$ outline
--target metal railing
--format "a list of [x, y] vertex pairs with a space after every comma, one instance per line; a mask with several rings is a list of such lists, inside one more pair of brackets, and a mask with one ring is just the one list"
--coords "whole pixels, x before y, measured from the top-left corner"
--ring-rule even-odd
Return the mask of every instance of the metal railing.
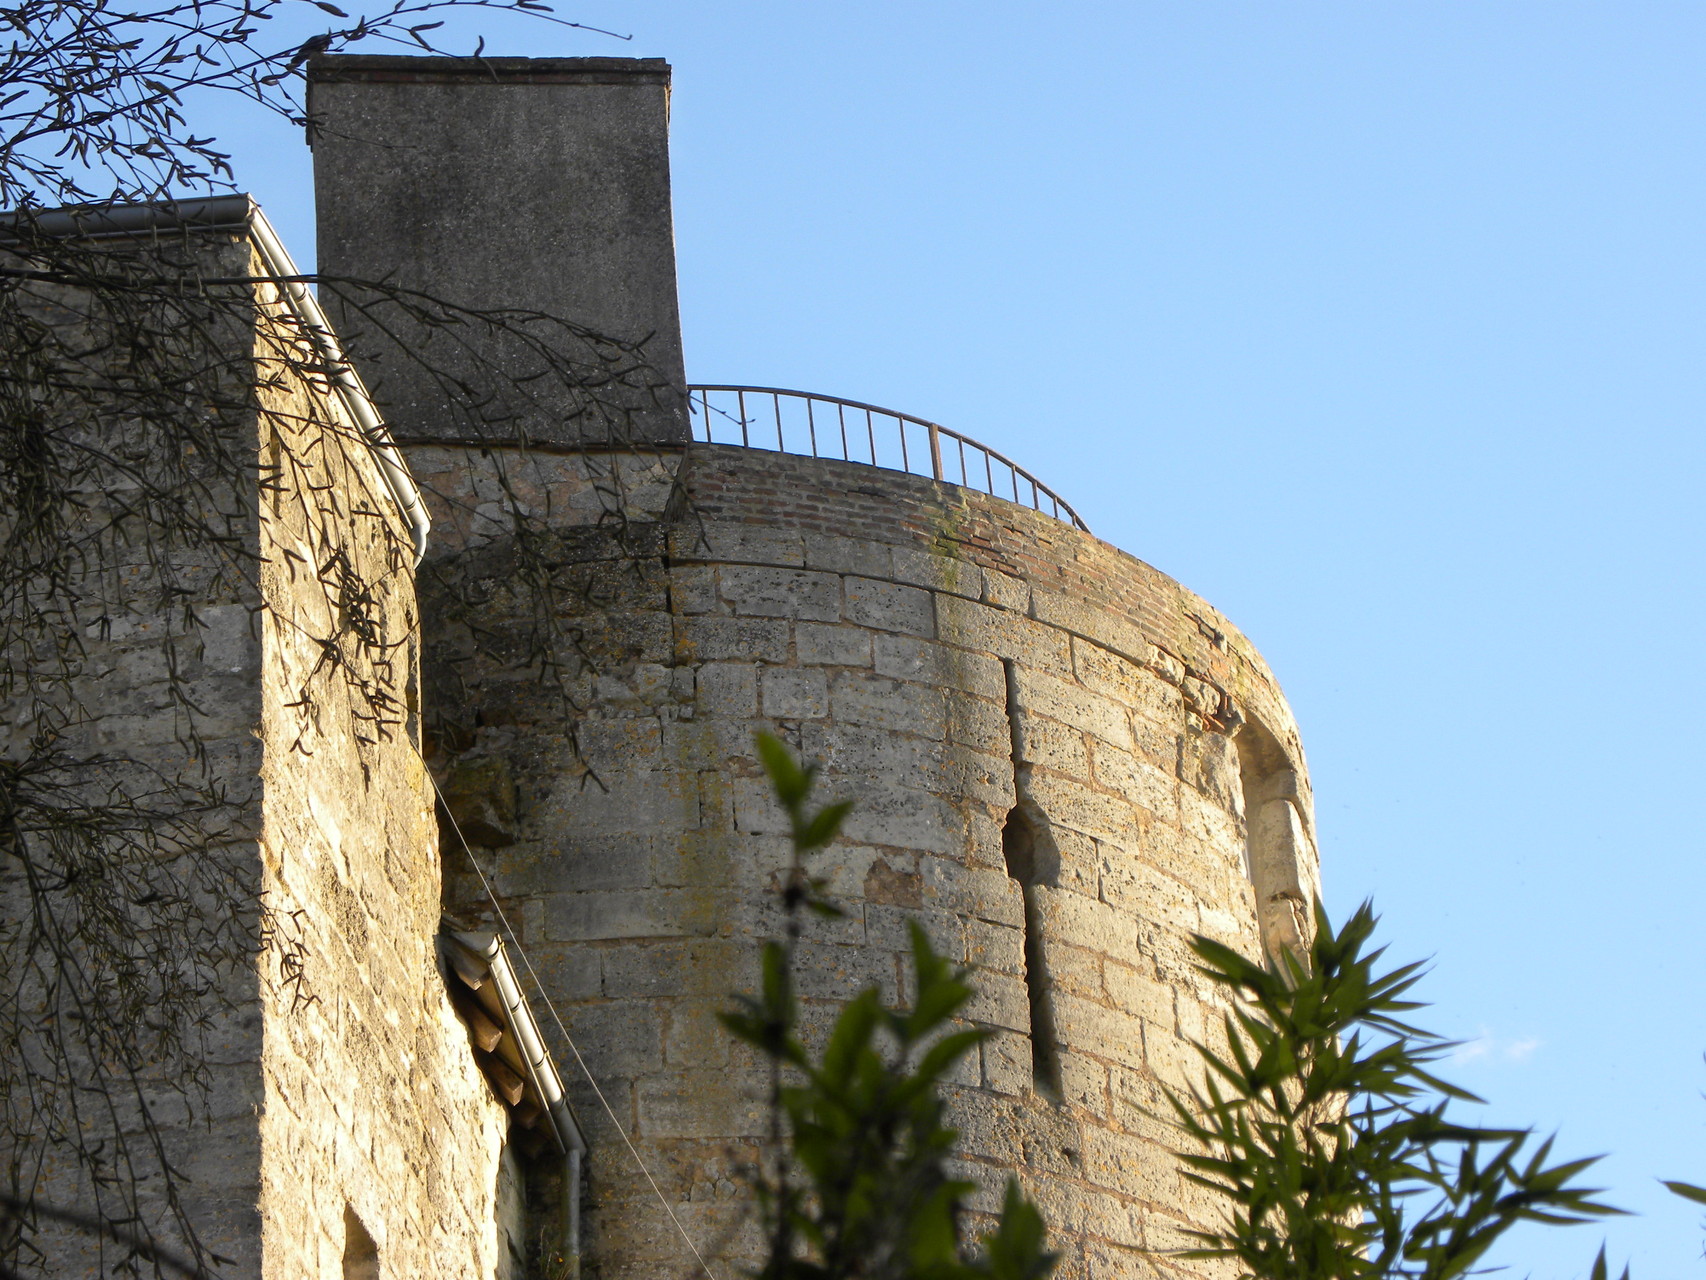
[[914, 416], [868, 404], [781, 388], [727, 385], [696, 385], [689, 388], [690, 407], [697, 420], [695, 436], [707, 443], [730, 444], [853, 462], [929, 477], [940, 482], [962, 485], [1042, 511], [1088, 532], [1088, 527], [1066, 501], [1027, 470], [1000, 453], [947, 428]]

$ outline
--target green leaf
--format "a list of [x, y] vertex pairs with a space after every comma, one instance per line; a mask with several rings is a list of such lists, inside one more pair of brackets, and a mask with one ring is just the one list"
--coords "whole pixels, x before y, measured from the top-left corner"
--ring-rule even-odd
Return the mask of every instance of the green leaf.
[[1706, 1204], [1706, 1189], [1687, 1182], [1668, 1180], [1661, 1180], [1664, 1186], [1679, 1197], [1698, 1203]]
[[802, 770], [787, 747], [771, 733], [760, 731], [756, 736], [756, 746], [761, 762], [780, 802], [792, 813], [809, 793], [810, 780], [806, 772]]
[[828, 845], [839, 831], [843, 821], [853, 806], [851, 801], [841, 801], [826, 806], [810, 818], [796, 837], [796, 844], [803, 851], [821, 848]]

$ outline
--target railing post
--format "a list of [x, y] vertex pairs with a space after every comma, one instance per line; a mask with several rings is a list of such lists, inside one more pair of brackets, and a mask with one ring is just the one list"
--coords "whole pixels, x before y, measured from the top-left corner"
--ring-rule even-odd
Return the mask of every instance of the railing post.
[[939, 430], [935, 423], [929, 423], [928, 432], [933, 479], [938, 482], [943, 482], [943, 471], [940, 447]]

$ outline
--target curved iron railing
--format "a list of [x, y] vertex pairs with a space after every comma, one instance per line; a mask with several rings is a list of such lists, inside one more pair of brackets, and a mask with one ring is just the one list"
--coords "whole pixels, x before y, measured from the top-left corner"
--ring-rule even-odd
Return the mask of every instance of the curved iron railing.
[[1088, 532], [1088, 527], [1068, 503], [1024, 468], [998, 452], [952, 430], [914, 416], [860, 402], [775, 387], [724, 385], [694, 385], [689, 388], [690, 407], [699, 420], [695, 435], [705, 441], [855, 462], [923, 476], [979, 490], [1042, 511]]

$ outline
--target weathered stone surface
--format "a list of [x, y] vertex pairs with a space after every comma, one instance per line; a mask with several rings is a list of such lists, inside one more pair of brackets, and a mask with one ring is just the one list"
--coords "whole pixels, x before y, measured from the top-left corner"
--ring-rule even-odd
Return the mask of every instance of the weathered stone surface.
[[[531, 347], [576, 344], [579, 360], [595, 359], [599, 348], [560, 323], [534, 323], [507, 341], [472, 324], [462, 341], [487, 352], [487, 363], [457, 367], [429, 327], [401, 308], [385, 312], [385, 336], [360, 307], [372, 297], [329, 290], [327, 302], [402, 434], [469, 439], [477, 426], [452, 415], [432, 372], [449, 365], [476, 385], [469, 399], [499, 398], [486, 413], [537, 442], [684, 443], [689, 434], [677, 301], [667, 153], [669, 68], [661, 59], [485, 59], [478, 69], [459, 59], [332, 56], [311, 62], [320, 268], [353, 280], [389, 281], [469, 309], [514, 308], [574, 322], [643, 347], [651, 376], [607, 378], [594, 404], [557, 378]], [[493, 362], [530, 381], [523, 396], [489, 372]], [[430, 368], [397, 348], [434, 351]]]
[[[703, 1213], [704, 1238], [740, 1238], [714, 1188], [727, 1149], [763, 1133], [764, 1069], [720, 1037], [710, 1017], [728, 989], [754, 987], [759, 944], [786, 924], [774, 894], [788, 866], [787, 826], [752, 753], [752, 732], [771, 728], [822, 765], [821, 794], [856, 800], [840, 841], [813, 863], [847, 916], [806, 926], [798, 977], [806, 1041], [821, 1042], [840, 1003], [866, 985], [905, 997], [912, 928], [973, 974], [979, 993], [968, 1017], [995, 1033], [957, 1078], [952, 1108], [969, 1168], [993, 1188], [1014, 1168], [1048, 1199], [1069, 1276], [1139, 1274], [1151, 1222], [1201, 1223], [1206, 1202], [1180, 1180], [1166, 1151], [1159, 1082], [1191, 1078], [1190, 1037], [1212, 1032], [1223, 1008], [1195, 971], [1187, 939], [1206, 928], [1253, 955], [1263, 945], [1256, 890], [1243, 879], [1245, 788], [1279, 803], [1261, 837], [1276, 860], [1298, 859], [1297, 885], [1315, 884], [1307, 809], [1293, 727], [1258, 657], [1210, 609], [1150, 569], [1046, 518], [970, 494], [947, 521], [935, 487], [843, 464], [695, 445], [680, 475], [705, 535], [669, 529], [673, 670], [692, 675], [686, 695], [591, 704], [576, 713], [596, 748], [598, 786], [580, 782], [557, 711], [537, 708], [508, 747], [525, 804], [503, 878], [536, 955], [600, 957], [599, 988], [565, 968], [561, 999], [623, 1030], [589, 1037], [588, 1066], [599, 1079], [619, 1081], [639, 1148], [652, 1167], [678, 1171], [676, 1208]], [[651, 1276], [674, 1255], [647, 1215], [649, 1189], [617, 1152], [596, 1151], [588, 1222], [601, 1280]], [[1020, 801], [1052, 859], [1049, 879], [1023, 890], [1005, 866], [1002, 829]], [[1245, 720], [1264, 723], [1290, 775], [1265, 761], [1256, 783], [1222, 715], [1231, 697]], [[1054, 1093], [1034, 1079], [1033, 1011], [1044, 1006], [1053, 1024]], [[500, 673], [456, 657], [471, 697]], [[616, 654], [651, 643], [600, 621]], [[1026, 929], [1040, 930], [1033, 975]], [[531, 879], [509, 864], [532, 857]], [[1227, 647], [1205, 638], [1199, 614]]]

